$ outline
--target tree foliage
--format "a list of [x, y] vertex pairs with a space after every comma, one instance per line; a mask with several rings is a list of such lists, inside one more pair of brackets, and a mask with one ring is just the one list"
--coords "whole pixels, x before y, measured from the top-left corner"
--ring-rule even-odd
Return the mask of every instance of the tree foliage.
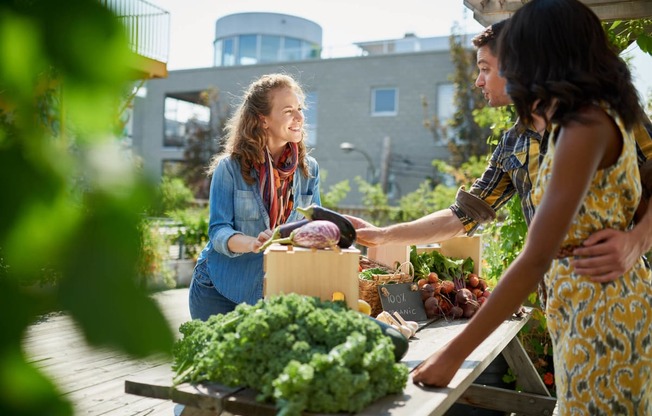
[[[115, 137], [122, 101], [129, 91], [132, 55], [128, 48], [124, 29], [113, 14], [96, 0], [15, 0], [0, 2], [0, 178], [4, 201], [0, 206], [0, 244], [2, 256], [0, 289], [0, 415], [72, 415], [72, 407], [49, 379], [27, 360], [21, 344], [25, 330], [43, 312], [60, 309], [70, 314], [91, 344], [114, 347], [134, 356], [170, 351], [173, 336], [158, 306], [137, 283], [137, 259], [139, 251], [141, 214], [151, 201], [153, 187], [121, 153]], [[28, 289], [41, 280], [43, 268], [52, 268], [60, 275], [54, 291], [41, 292]]]
[[472, 156], [482, 156], [488, 154], [489, 146], [486, 139], [489, 133], [489, 128], [477, 124], [473, 112], [486, 106], [481, 89], [473, 87], [477, 76], [475, 51], [468, 48], [469, 41], [468, 36], [459, 33], [460, 28], [456, 24], [453, 28], [449, 39], [451, 60], [454, 66], [454, 71], [450, 78], [454, 86], [454, 101], [455, 111], [452, 118], [447, 121], [438, 120], [437, 115], [428, 116], [428, 102], [422, 97], [422, 104], [425, 113], [424, 126], [431, 131], [436, 142], [446, 141], [450, 155], [449, 163], [454, 167], [458, 167]]

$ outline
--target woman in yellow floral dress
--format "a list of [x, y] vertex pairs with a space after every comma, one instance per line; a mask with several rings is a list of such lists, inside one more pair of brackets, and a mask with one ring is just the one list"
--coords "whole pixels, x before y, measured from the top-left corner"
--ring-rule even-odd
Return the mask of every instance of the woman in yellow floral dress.
[[630, 270], [613, 282], [599, 283], [575, 272], [567, 254], [595, 231], [605, 228], [629, 230], [641, 197], [641, 188], [634, 141], [631, 131], [644, 118], [628, 67], [609, 46], [599, 20], [589, 8], [577, 0], [532, 0], [518, 10], [503, 29], [500, 40], [499, 65], [507, 81], [507, 88], [522, 122], [539, 130], [550, 128], [552, 132], [547, 155], [541, 167], [533, 198], [538, 203], [523, 251], [507, 270], [490, 297], [460, 335], [421, 364], [413, 373], [413, 382], [445, 387], [469, 354], [533, 292], [544, 275], [548, 288], [547, 321], [553, 344], [559, 415], [652, 415], [652, 276], [641, 260]]

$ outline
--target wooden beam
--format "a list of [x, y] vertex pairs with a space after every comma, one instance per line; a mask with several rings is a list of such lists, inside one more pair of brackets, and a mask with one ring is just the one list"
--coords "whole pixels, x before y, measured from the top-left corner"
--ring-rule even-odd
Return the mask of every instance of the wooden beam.
[[[652, 18], [652, 1], [648, 0], [582, 0], [582, 2], [589, 6], [601, 20], [607, 21], [616, 20], [625, 20], [645, 18]], [[473, 12], [474, 19], [484, 26], [487, 26], [510, 17], [517, 10], [522, 6], [524, 0], [463, 0], [463, 4]]]

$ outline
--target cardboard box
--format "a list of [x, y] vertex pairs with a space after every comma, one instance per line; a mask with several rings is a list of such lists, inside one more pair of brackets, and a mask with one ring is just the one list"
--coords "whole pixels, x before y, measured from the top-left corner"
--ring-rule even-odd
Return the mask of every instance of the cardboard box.
[[265, 297], [277, 294], [295, 293], [318, 297], [324, 300], [331, 300], [333, 292], [338, 291], [344, 293], [347, 304], [350, 308], [357, 310], [359, 297], [358, 274], [360, 251], [354, 248], [334, 250], [328, 249], [315, 250], [304, 248], [273, 244], [264, 252], [265, 286]]
[[[471, 237], [465, 236], [456, 237], [439, 243], [425, 246], [417, 246], [417, 253], [421, 253], [436, 250], [446, 256], [464, 259], [468, 257], [472, 258], [474, 262], [474, 273], [480, 274], [482, 266], [482, 236], [479, 234]], [[397, 262], [401, 264], [409, 260], [410, 246], [398, 245], [388, 245], [368, 249], [367, 254], [367, 258], [394, 268]]]

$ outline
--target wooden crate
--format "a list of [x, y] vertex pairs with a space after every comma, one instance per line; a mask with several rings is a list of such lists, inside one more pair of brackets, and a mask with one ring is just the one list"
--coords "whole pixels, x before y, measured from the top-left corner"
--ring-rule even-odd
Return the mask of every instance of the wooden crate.
[[399, 268], [397, 266], [409, 261], [410, 246], [402, 245], [383, 245], [385, 246], [371, 247], [367, 248], [367, 257], [370, 259], [395, 269]]
[[359, 294], [358, 281], [358, 272], [360, 251], [354, 248], [335, 250], [327, 249], [317, 250], [273, 244], [265, 250], [264, 258], [265, 280], [265, 295], [269, 296], [278, 294], [293, 293], [319, 297], [323, 300], [331, 300], [333, 292], [338, 291], [344, 293], [347, 305], [357, 311]]
[[[417, 246], [417, 253], [429, 252], [435, 250], [449, 257], [464, 258], [471, 257], [474, 262], [474, 273], [480, 274], [482, 263], [482, 236], [479, 234], [471, 237], [463, 236], [453, 238], [436, 244], [424, 246]], [[410, 246], [398, 245], [388, 245], [368, 249], [367, 256], [370, 259], [394, 268], [396, 262], [401, 264], [409, 260]]]
[[482, 236], [479, 234], [471, 237], [463, 236], [453, 238], [432, 246], [417, 246], [417, 253], [429, 252], [435, 250], [446, 256], [465, 259], [468, 257], [472, 258], [474, 262], [474, 273], [480, 274], [482, 266]]

